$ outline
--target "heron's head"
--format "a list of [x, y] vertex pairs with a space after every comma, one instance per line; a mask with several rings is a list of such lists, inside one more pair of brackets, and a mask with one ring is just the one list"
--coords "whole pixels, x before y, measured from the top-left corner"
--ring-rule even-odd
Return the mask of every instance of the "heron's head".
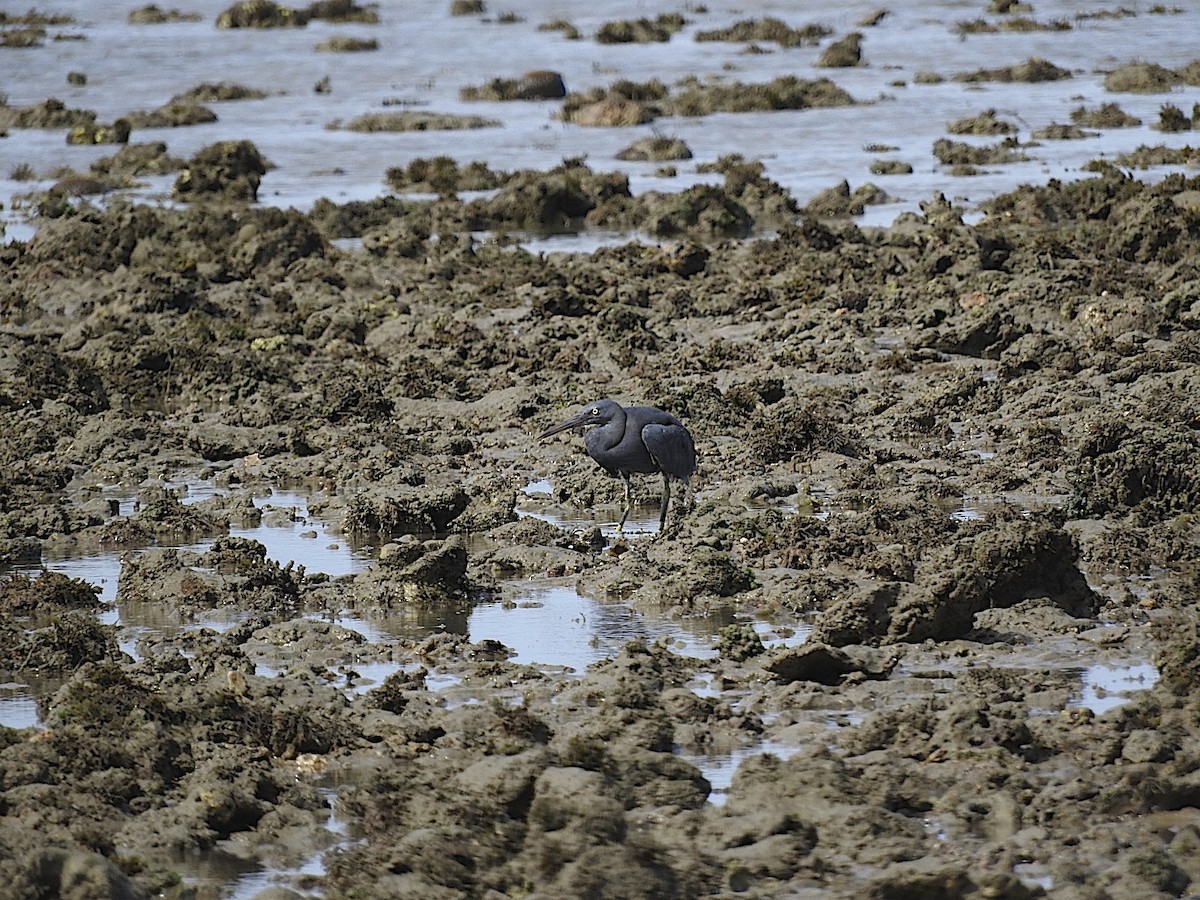
[[604, 425], [611, 421], [622, 409], [620, 405], [614, 401], [605, 399], [589, 403], [577, 414], [545, 430], [537, 436], [537, 440], [543, 440], [568, 429]]

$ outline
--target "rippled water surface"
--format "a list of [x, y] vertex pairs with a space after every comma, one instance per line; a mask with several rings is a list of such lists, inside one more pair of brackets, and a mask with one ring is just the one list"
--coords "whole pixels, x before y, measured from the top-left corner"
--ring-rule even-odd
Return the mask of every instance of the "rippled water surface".
[[[227, 0], [199, 0], [179, 6], [200, 21], [130, 26], [125, 15], [135, 5], [58, 0], [39, 10], [75, 16], [76, 24], [51, 27], [41, 48], [0, 49], [0, 70], [10, 106], [27, 106], [55, 96], [70, 107], [95, 110], [100, 123], [156, 107], [204, 82], [231, 82], [266, 91], [267, 99], [211, 104], [220, 121], [200, 126], [135, 131], [133, 142], [165, 141], [172, 155], [186, 158], [219, 139], [250, 139], [274, 165], [259, 191], [262, 203], [305, 209], [317, 198], [368, 199], [385, 193], [385, 169], [435, 154], [486, 161], [496, 169], [549, 168], [567, 157], [586, 156], [593, 169], [628, 171], [633, 191], [674, 191], [717, 176], [697, 174], [697, 166], [734, 152], [756, 159], [802, 203], [845, 178], [854, 186], [875, 180], [897, 200], [868, 210], [862, 221], [885, 223], [940, 191], [971, 204], [1020, 184], [1081, 177], [1083, 163], [1150, 144], [1186, 145], [1190, 136], [1153, 131], [1161, 104], [1169, 101], [1189, 114], [1200, 88], [1183, 86], [1167, 94], [1110, 94], [1102, 86], [1104, 71], [1138, 59], [1178, 68], [1199, 56], [1200, 4], [1180, 3], [1157, 15], [1147, 3], [1037, 2], [1030, 18], [1042, 23], [1064, 20], [1071, 30], [959, 35], [958, 23], [983, 18], [1000, 25], [1005, 17], [985, 14], [986, 4], [952, 1], [888, 4], [889, 14], [871, 28], [856, 24], [879, 6], [872, 1], [831, 4], [765, 2], [689, 4], [650, 2], [567, 3], [562, 0], [522, 0], [488, 5], [493, 16], [450, 17], [447, 3], [378, 3], [379, 25], [312, 22], [306, 28], [218, 30], [214, 23]], [[468, 103], [459, 99], [459, 89], [541, 68], [560, 71], [571, 92], [609, 85], [619, 79], [673, 83], [686, 76], [759, 83], [787, 75], [830, 78], [860, 102], [847, 108], [666, 118], [633, 128], [586, 128], [558, 121], [559, 102]], [[1072, 109], [1115, 101], [1145, 124], [1083, 140], [1047, 141], [1027, 149], [1032, 161], [986, 168], [978, 177], [952, 177], [930, 154], [948, 122], [992, 108], [1019, 127], [1023, 144], [1039, 127], [1068, 121]], [[116, 147], [67, 147], [62, 130], [13, 129], [0, 144], [0, 195], [11, 240], [33, 233], [11, 198], [50, 186], [63, 166], [81, 172]], [[477, 114], [501, 120], [501, 126], [473, 131], [359, 134], [325, 127], [396, 103], [428, 111]], [[780, 48], [768, 43], [752, 54], [740, 43], [695, 41], [696, 33], [767, 15], [797, 26], [818, 23], [834, 31], [819, 47]], [[681, 11], [689, 22], [682, 31], [663, 44], [601, 45], [592, 36], [607, 21]], [[618, 163], [615, 153], [651, 133], [682, 138], [695, 154], [670, 178], [658, 173], [659, 163]], [[1025, 62], [1039, 56], [1073, 72], [1070, 80], [1034, 84], [960, 83], [952, 75]], [[863, 66], [850, 69], [817, 68], [816, 61], [827, 44], [855, 28], [863, 32]], [[376, 52], [317, 53], [316, 44], [339, 35], [377, 40]], [[872, 176], [868, 167], [880, 157], [909, 161], [916, 171], [908, 176]], [[537, 26], [556, 19], [572, 21], [583, 37], [575, 42]], [[172, 176], [151, 180], [134, 194], [153, 200], [167, 196]], [[34, 168], [37, 181], [12, 181], [11, 173], [22, 162]], [[936, 72], [947, 79], [938, 85], [913, 83], [919, 72]], [[84, 86], [67, 84], [69, 71], [87, 75]], [[324, 77], [333, 88], [325, 95], [312, 89]], [[963, 138], [970, 143], [995, 143], [998, 138]]]

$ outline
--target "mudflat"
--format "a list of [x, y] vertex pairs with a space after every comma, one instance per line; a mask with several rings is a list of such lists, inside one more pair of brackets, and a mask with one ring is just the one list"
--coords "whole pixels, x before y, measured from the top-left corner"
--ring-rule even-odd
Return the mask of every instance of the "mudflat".
[[[502, 244], [434, 236], [417, 221], [351, 205], [305, 215], [247, 206], [77, 206], [2, 251], [3, 559], [12, 563], [98, 548], [126, 548], [115, 603], [177, 624], [216, 608], [240, 612], [234, 628], [152, 632], [127, 654], [92, 585], [57, 573], [8, 576], [0, 585], [0, 654], [15, 678], [54, 675], [36, 727], [0, 730], [0, 871], [21, 897], [86, 884], [71, 896], [220, 896], [220, 882], [179, 875], [182, 863], [220, 852], [283, 871], [327, 847], [321, 875], [294, 876], [288, 889], [361, 897], [1026, 896], [1179, 897], [1198, 874], [1195, 575], [1200, 224], [1196, 180], [1174, 175], [1151, 186], [1114, 170], [1073, 184], [1052, 183], [997, 198], [973, 225], [941, 197], [884, 229], [802, 217], [770, 238], [617, 245], [586, 253], [533, 254]], [[583, 672], [513, 662], [506, 646], [451, 632], [377, 641], [328, 618], [405, 611], [433, 626], [446, 610], [511, 596], [529, 582], [566, 585], [652, 615], [714, 624], [716, 655], [685, 655], [666, 642], [635, 640]], [[661, 535], [555, 525], [555, 515], [618, 512], [623, 489], [564, 437], [538, 446], [532, 437], [581, 402], [604, 396], [662, 406], [688, 423], [701, 454], [694, 507], [676, 503]], [[382, 552], [366, 571], [336, 578], [278, 561], [227, 530], [262, 516], [250, 497], [279, 484], [310, 493], [310, 510], [333, 530], [374, 540]], [[1081, 701], [1080, 668], [1150, 666], [1143, 688], [1096, 711]], [[692, 760], [732, 750], [745, 753], [730, 785], [717, 793]], [[219, 495], [190, 505], [155, 481], [169, 476], [213, 483]], [[782, 631], [811, 625], [807, 641], [765, 648], [752, 620]], [[395, 664], [379, 683], [352, 691], [358, 665]], [[102, 498], [107, 484], [140, 492], [124, 513]], [[200, 553], [156, 546], [180, 536], [212, 542]], [[362, 245], [331, 244], [331, 221]], [[535, 500], [523, 486], [548, 481]]]

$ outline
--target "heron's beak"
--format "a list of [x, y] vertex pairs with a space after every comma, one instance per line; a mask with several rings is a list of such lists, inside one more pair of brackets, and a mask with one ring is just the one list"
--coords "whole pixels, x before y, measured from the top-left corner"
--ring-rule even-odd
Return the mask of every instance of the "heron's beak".
[[538, 435], [536, 440], [541, 441], [567, 430], [574, 428], [583, 427], [586, 417], [586, 412], [582, 412], [564, 421], [545, 430]]

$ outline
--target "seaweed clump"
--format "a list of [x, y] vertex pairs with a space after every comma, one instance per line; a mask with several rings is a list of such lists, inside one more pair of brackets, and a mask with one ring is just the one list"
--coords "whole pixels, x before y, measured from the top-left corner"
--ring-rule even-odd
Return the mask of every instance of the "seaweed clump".
[[1036, 83], [1068, 79], [1072, 77], [1070, 72], [1044, 59], [1034, 57], [1021, 64], [993, 69], [983, 69], [954, 76], [955, 81], [971, 83], [992, 81], [1006, 83], [1016, 82], [1025, 83]]
[[1141, 125], [1142, 120], [1123, 111], [1117, 103], [1107, 103], [1092, 109], [1082, 106], [1078, 107], [1071, 112], [1070, 119], [1073, 124], [1094, 128], [1111, 128], [1134, 127]]
[[441, 156], [415, 159], [403, 167], [389, 167], [385, 173], [385, 182], [395, 191], [429, 191], [444, 197], [451, 197], [464, 190], [470, 191], [491, 190], [502, 186], [512, 177], [508, 174], [491, 170], [485, 162], [475, 161], [461, 166], [452, 157]]
[[255, 202], [262, 176], [267, 172], [267, 163], [251, 141], [223, 141], [205, 147], [192, 158], [176, 180], [172, 191], [176, 199], [192, 201], [197, 199], [218, 198], [236, 201]]
[[664, 43], [669, 41], [673, 35], [679, 32], [687, 22], [682, 15], [675, 13], [666, 13], [658, 16], [654, 19], [642, 18], [635, 20], [623, 20], [604, 23], [598, 30], [595, 37], [598, 43], [605, 44], [640, 43]]
[[779, 19], [771, 17], [760, 19], [741, 20], [726, 28], [700, 31], [695, 34], [696, 42], [773, 42], [784, 48], [817, 45], [822, 38], [832, 34], [831, 30], [819, 24], [812, 24], [798, 28], [793, 27]]

